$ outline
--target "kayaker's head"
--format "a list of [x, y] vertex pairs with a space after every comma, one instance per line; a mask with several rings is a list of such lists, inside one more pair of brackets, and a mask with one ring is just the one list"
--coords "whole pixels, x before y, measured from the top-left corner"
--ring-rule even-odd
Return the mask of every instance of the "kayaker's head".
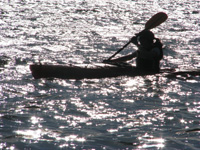
[[139, 41], [141, 46], [146, 47], [147, 47], [147, 48], [152, 46], [154, 42], [155, 37], [154, 36], [154, 35], [151, 31], [147, 30], [145, 30], [141, 32], [138, 38], [140, 39], [138, 39]]

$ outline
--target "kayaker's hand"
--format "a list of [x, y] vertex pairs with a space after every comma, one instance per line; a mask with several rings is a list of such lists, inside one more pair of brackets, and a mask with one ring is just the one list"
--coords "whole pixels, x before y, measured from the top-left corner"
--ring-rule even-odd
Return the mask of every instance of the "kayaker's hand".
[[134, 36], [131, 38], [131, 42], [136, 45], [138, 44], [137, 37], [138, 36]]
[[156, 42], [153, 44], [160, 49], [162, 49], [163, 44], [161, 42], [158, 38], [155, 38]]

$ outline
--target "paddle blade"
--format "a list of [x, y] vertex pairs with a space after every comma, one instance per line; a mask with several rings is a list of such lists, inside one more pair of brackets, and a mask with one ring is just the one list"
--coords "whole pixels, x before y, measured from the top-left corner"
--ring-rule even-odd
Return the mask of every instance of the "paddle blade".
[[160, 12], [158, 13], [153, 16], [146, 22], [145, 26], [145, 30], [148, 30], [156, 27], [165, 21], [166, 21], [168, 17], [167, 14], [163, 12]]

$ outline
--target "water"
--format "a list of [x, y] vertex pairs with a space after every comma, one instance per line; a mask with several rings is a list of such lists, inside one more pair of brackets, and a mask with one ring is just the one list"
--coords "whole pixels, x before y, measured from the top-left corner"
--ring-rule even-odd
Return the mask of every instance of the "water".
[[[136, 33], [142, 30], [146, 21], [153, 15], [161, 11], [166, 12], [169, 17], [167, 21], [152, 31], [161, 39], [165, 46], [162, 68], [200, 68], [200, 35], [199, 31], [200, 1], [176, 0], [158, 0], [154, 1], [146, 0], [141, 1], [121, 0], [104, 0], [100, 2], [96, 0], [74, 1], [60, 0], [6, 0], [0, 2], [1, 7], [0, 12], [0, 85], [0, 149], [32, 149], [36, 150], [53, 149], [150, 149], [165, 149], [178, 150], [189, 149], [196, 150], [200, 148], [200, 80], [199, 76], [180, 76], [169, 78], [162, 76], [130, 77], [123, 77], [87, 80], [62, 80], [58, 79], [50, 80], [34, 80], [29, 69], [29, 65], [37, 62], [52, 64], [90, 64], [102, 61], [110, 56], [120, 48]], [[135, 47], [131, 45], [118, 56], [131, 52]]]

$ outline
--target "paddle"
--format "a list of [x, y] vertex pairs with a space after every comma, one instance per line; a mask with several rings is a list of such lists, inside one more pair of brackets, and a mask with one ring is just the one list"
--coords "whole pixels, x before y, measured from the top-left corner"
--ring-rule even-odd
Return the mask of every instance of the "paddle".
[[[149, 30], [156, 27], [162, 23], [168, 18], [167, 14], [163, 12], [160, 12], [158, 13], [153, 16], [147, 21], [145, 25], [145, 29], [142, 31], [146, 30]], [[112, 58], [118, 54], [120, 52], [131, 43], [131, 40], [126, 44], [114, 54], [106, 60], [108, 61], [112, 59], [110, 58]], [[142, 33], [141, 31], [140, 33]]]

